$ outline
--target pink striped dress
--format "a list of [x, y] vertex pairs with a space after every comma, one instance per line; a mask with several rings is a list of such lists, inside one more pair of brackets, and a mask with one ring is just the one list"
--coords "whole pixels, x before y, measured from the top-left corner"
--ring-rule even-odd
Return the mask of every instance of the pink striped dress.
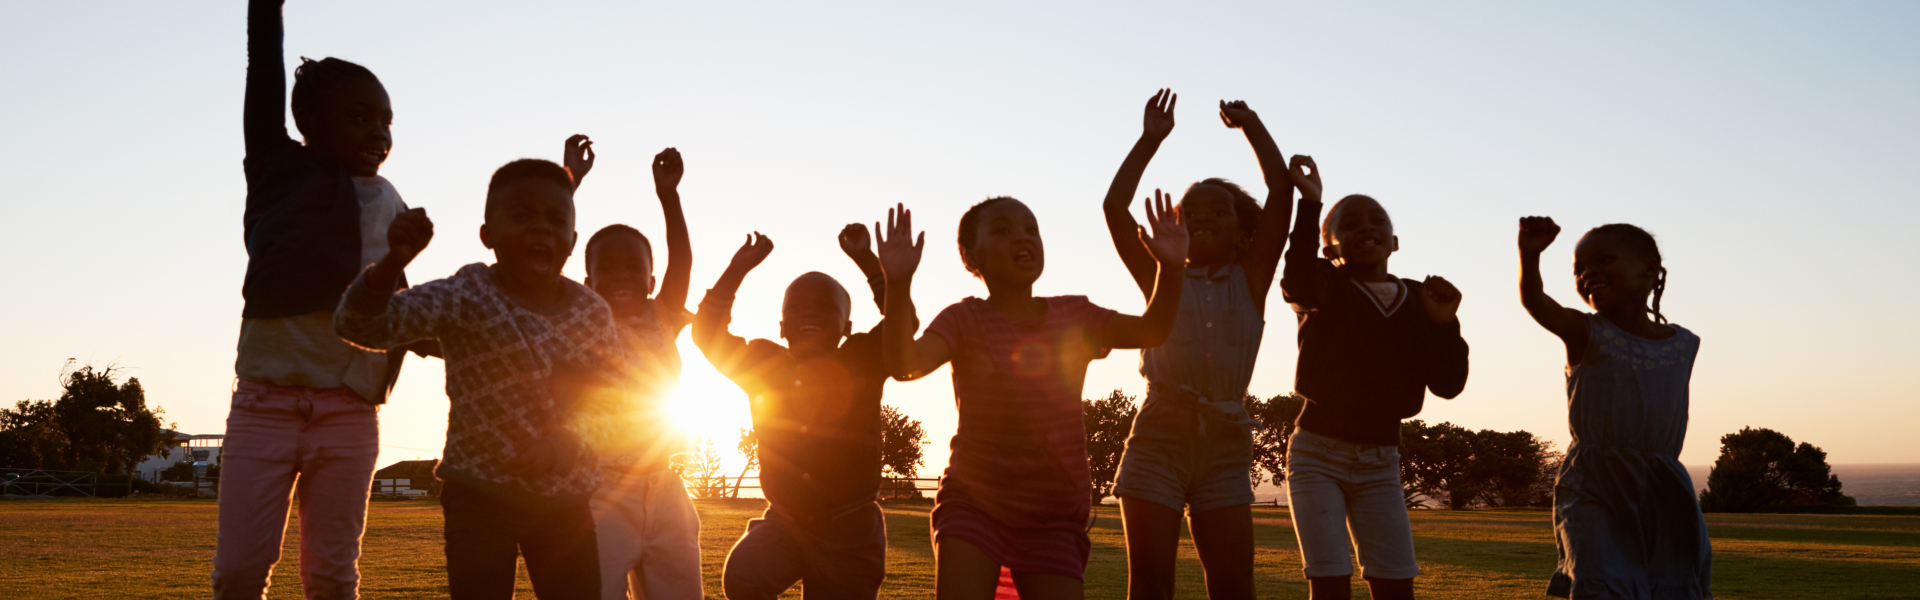
[[1106, 353], [1096, 341], [1112, 311], [1092, 304], [1083, 296], [1046, 297], [1047, 313], [1036, 319], [1017, 321], [1005, 317], [982, 299], [971, 297], [945, 308], [926, 330], [945, 339], [952, 350], [953, 381], [960, 419], [947, 470], [941, 480], [931, 521], [935, 542], [949, 536], [971, 543], [1012, 571], [1044, 573], [1082, 579], [1091, 548], [1084, 528], [1089, 514], [1091, 486], [1081, 409], [1082, 389], [1088, 364]]

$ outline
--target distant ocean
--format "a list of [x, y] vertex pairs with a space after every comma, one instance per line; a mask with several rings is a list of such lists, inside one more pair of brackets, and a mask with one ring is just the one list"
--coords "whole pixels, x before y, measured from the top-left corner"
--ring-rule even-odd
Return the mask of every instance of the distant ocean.
[[[1832, 466], [1832, 473], [1841, 479], [1843, 493], [1853, 497], [1861, 506], [1920, 506], [1920, 463], [1900, 464], [1837, 464]], [[1283, 488], [1264, 484], [1256, 490], [1256, 500], [1263, 503], [1277, 500], [1279, 504], [1287, 504]], [[1688, 470], [1696, 488], [1696, 493], [1706, 487], [1710, 465], [1689, 465]]]

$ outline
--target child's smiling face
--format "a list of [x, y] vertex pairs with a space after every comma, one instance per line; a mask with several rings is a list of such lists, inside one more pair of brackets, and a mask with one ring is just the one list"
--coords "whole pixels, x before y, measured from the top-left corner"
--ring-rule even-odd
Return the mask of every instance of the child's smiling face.
[[587, 266], [586, 285], [605, 299], [617, 314], [624, 314], [636, 308], [649, 297], [653, 290], [654, 282], [652, 260], [645, 243], [636, 235], [613, 235], [602, 239], [589, 253], [593, 260]]
[[393, 115], [390, 99], [382, 84], [374, 80], [352, 79], [329, 91], [326, 97], [313, 112], [300, 111], [295, 114], [297, 124], [312, 149], [326, 159], [342, 166], [353, 176], [368, 177], [376, 175], [391, 151], [392, 141], [390, 131]]
[[1015, 283], [1030, 284], [1038, 279], [1044, 269], [1044, 249], [1036, 218], [1027, 206], [1017, 200], [1009, 199], [993, 203], [980, 209], [978, 228], [974, 239], [962, 257], [967, 266], [984, 279]]
[[791, 351], [804, 354], [829, 350], [838, 347], [851, 328], [850, 318], [851, 298], [847, 291], [828, 275], [812, 271], [799, 277], [787, 288], [782, 306], [781, 337], [787, 341]]
[[522, 178], [504, 183], [494, 190], [481, 232], [483, 244], [494, 251], [498, 266], [506, 276], [524, 284], [534, 285], [557, 281], [577, 239], [574, 229], [575, 216], [571, 190], [555, 181], [535, 178]]
[[1235, 208], [1233, 197], [1224, 190], [1214, 186], [1197, 186], [1183, 197], [1178, 209], [1189, 235], [1188, 263], [1197, 266], [1210, 266], [1232, 262], [1238, 258], [1248, 241]]
[[1657, 266], [1617, 235], [1603, 232], [1591, 232], [1582, 238], [1575, 248], [1573, 265], [1577, 290], [1581, 298], [1592, 308], [1604, 314], [1619, 314], [1643, 310], [1657, 280]]
[[1323, 250], [1327, 257], [1342, 265], [1378, 265], [1386, 262], [1397, 249], [1397, 241], [1392, 222], [1386, 210], [1376, 201], [1368, 197], [1356, 196], [1343, 199], [1333, 207], [1329, 225], [1330, 241]]

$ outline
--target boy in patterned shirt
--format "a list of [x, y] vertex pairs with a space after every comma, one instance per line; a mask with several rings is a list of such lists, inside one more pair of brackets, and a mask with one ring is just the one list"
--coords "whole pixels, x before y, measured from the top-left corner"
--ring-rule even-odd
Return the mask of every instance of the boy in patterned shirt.
[[629, 361], [608, 305], [589, 289], [560, 275], [576, 243], [573, 179], [565, 169], [547, 160], [523, 159], [498, 168], [490, 182], [480, 240], [495, 253], [495, 264], [468, 264], [451, 277], [393, 293], [399, 273], [432, 238], [432, 225], [421, 208], [398, 216], [388, 230], [389, 253], [357, 277], [335, 313], [335, 329], [344, 340], [369, 349], [390, 349], [421, 339], [438, 338], [444, 351], [450, 411], [444, 458], [435, 475], [442, 480], [449, 590], [451, 598], [505, 597], [513, 592], [516, 559], [523, 555], [536, 595], [542, 598], [595, 598], [600, 590], [596, 543], [588, 499], [601, 480], [595, 456], [573, 430], [573, 408], [583, 396], [617, 392]]

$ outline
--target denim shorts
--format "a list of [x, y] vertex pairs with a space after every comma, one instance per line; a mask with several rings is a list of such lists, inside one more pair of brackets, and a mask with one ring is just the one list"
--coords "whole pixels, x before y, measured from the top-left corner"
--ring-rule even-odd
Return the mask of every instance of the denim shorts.
[[1167, 407], [1174, 410], [1142, 411], [1141, 418], [1155, 421], [1138, 422], [1128, 440], [1118, 470], [1113, 496], [1142, 499], [1194, 514], [1225, 507], [1250, 504], [1254, 499], [1250, 478], [1250, 469], [1253, 457], [1250, 428], [1210, 420], [1205, 427], [1196, 427], [1196, 413], [1183, 408]]
[[1399, 447], [1350, 443], [1296, 428], [1290, 438], [1286, 467], [1290, 510], [1307, 577], [1353, 575], [1352, 550], [1356, 548], [1366, 577], [1381, 579], [1411, 579], [1419, 574], [1400, 471]]

